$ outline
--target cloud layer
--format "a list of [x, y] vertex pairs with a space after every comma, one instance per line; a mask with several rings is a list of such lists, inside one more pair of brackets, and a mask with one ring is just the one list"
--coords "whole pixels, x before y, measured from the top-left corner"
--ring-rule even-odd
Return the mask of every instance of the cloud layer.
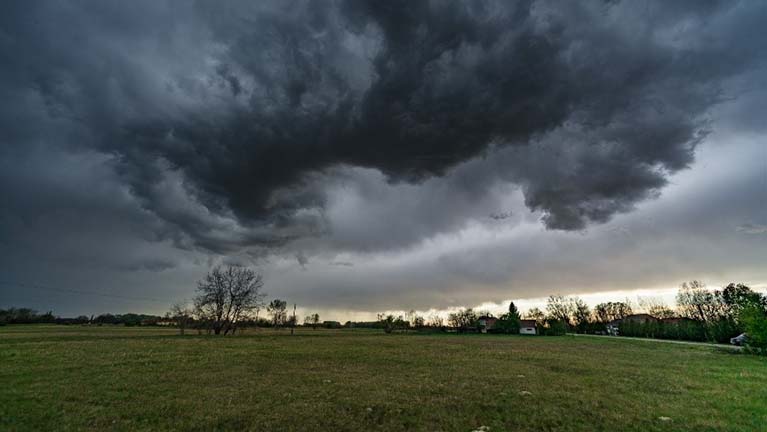
[[[99, 268], [105, 281], [111, 272], [156, 273], [223, 260], [253, 262], [285, 257], [299, 266], [298, 278], [311, 274], [315, 258], [347, 273], [363, 267], [356, 258], [410, 254], [439, 239], [479, 230], [486, 233], [541, 225], [564, 237], [611, 221], [661, 194], [674, 176], [693, 165], [698, 147], [718, 131], [729, 134], [762, 134], [766, 45], [763, 29], [767, 6], [758, 2], [518, 2], [366, 1], [226, 2], [20, 2], [0, 4], [0, 136], [3, 260], [22, 278], [42, 261], [54, 276], [61, 266]], [[436, 285], [505, 284], [514, 277], [486, 255], [454, 256], [446, 253], [436, 259], [453, 276], [421, 281], [425, 291]], [[759, 234], [765, 225], [758, 215], [749, 215], [736, 223], [735, 234]], [[411, 278], [392, 285], [409, 286]]]

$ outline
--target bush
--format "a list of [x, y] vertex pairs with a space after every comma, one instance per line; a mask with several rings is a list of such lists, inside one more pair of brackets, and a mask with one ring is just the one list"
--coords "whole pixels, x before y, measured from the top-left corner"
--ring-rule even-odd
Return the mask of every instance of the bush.
[[385, 316], [383, 314], [379, 314], [379, 321], [386, 334], [396, 331], [394, 330], [405, 330], [409, 328], [409, 323], [404, 320], [402, 316], [395, 316], [390, 314]]
[[764, 309], [757, 305], [751, 305], [744, 308], [740, 313], [739, 320], [744, 326], [747, 337], [747, 347], [753, 352], [758, 353], [763, 355], [767, 355], [767, 313]]
[[742, 328], [739, 328], [732, 319], [723, 318], [710, 323], [708, 327], [709, 335], [710, 339], [718, 343], [729, 343], [730, 339], [742, 333]]
[[548, 336], [559, 336], [567, 334], [568, 327], [566, 321], [550, 319], [546, 321], [545, 326], [539, 329], [539, 333]]
[[519, 334], [519, 320], [511, 318], [506, 314], [497, 320], [494, 327], [487, 332], [494, 333]]
[[690, 322], [685, 321], [678, 324], [666, 325], [667, 328], [666, 333], [669, 339], [673, 338], [673, 339], [702, 342], [707, 340], [706, 333], [706, 328], [703, 322], [695, 321]]
[[701, 322], [691, 321], [683, 321], [678, 323], [648, 322], [641, 323], [635, 322], [625, 322], [620, 324], [619, 330], [619, 334], [623, 336], [649, 338], [668, 339], [692, 341], [707, 341], [707, 327]]

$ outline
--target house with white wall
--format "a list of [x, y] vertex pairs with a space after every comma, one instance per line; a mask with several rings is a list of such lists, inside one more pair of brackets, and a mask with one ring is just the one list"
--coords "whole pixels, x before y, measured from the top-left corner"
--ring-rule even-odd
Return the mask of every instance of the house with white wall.
[[524, 320], [520, 320], [519, 334], [530, 335], [537, 335], [536, 326], [536, 320], [528, 320], [522, 319]]

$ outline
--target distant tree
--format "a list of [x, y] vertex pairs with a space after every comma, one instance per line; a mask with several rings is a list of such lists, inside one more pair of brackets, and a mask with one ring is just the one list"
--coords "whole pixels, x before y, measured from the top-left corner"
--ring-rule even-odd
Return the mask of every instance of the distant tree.
[[607, 302], [595, 305], [593, 313], [594, 321], [604, 324], [614, 320], [620, 320], [633, 313], [631, 305], [627, 302]]
[[701, 282], [694, 281], [682, 284], [677, 295], [677, 303], [680, 315], [700, 321], [704, 324], [706, 339], [719, 342], [726, 342], [733, 336], [743, 331], [744, 324], [740, 322], [741, 312], [744, 308], [748, 308], [752, 305], [763, 310], [767, 301], [758, 293], [754, 292], [744, 285], [735, 285], [731, 284], [721, 290], [710, 291]]
[[676, 299], [678, 309], [681, 316], [701, 321], [707, 323], [717, 319], [720, 311], [720, 306], [714, 293], [708, 290], [704, 284], [696, 280], [683, 283], [680, 287]]
[[408, 322], [408, 326], [414, 326], [414, 322], [417, 315], [415, 310], [412, 309], [406, 313], [404, 319]]
[[572, 315], [572, 301], [567, 297], [560, 295], [552, 295], [548, 297], [546, 308], [547, 318], [566, 323], [569, 323]]
[[192, 318], [193, 310], [184, 302], [179, 302], [172, 305], [169, 311], [166, 316], [173, 321], [179, 330], [179, 335], [184, 335], [186, 327]]
[[9, 324], [26, 324], [33, 323], [37, 322], [39, 316], [36, 310], [28, 308], [16, 308], [12, 307], [8, 309], [0, 312], [0, 314], [4, 317], [1, 319]]
[[316, 329], [320, 322], [320, 315], [317, 313], [316, 313], [312, 315], [312, 321], [313, 329]]
[[518, 310], [512, 301], [509, 306], [509, 312], [500, 316], [495, 325], [496, 331], [515, 334], [519, 332], [520, 322], [520, 316]]
[[744, 326], [747, 337], [747, 346], [753, 351], [758, 354], [767, 355], [767, 312], [764, 307], [756, 303], [752, 303], [745, 306], [740, 310], [738, 319]]
[[56, 319], [52, 311], [48, 311], [48, 312], [38, 317], [37, 322], [42, 323], [54, 323]]
[[198, 294], [194, 300], [195, 313], [200, 320], [208, 324], [215, 334], [227, 334], [231, 332], [235, 332], [239, 321], [249, 318], [253, 312], [262, 307], [264, 295], [261, 291], [263, 284], [262, 276], [249, 268], [231, 265], [224, 268], [218, 266], [213, 268], [203, 279], [198, 282]]
[[119, 322], [118, 317], [112, 314], [106, 313], [107, 314], [102, 314], [96, 317], [94, 321], [96, 324], [100, 326], [104, 324], [118, 324]]
[[268, 304], [267, 308], [267, 312], [271, 315], [272, 319], [272, 325], [275, 327], [280, 327], [286, 323], [287, 319], [287, 302], [283, 300], [278, 299], [274, 299]]
[[448, 321], [451, 326], [455, 328], [460, 332], [464, 332], [472, 328], [476, 328], [478, 319], [477, 313], [473, 309], [469, 308], [449, 314]]
[[378, 320], [385, 332], [386, 333], [392, 333], [394, 329], [394, 323], [396, 318], [391, 314], [378, 314]]
[[670, 308], [660, 299], [656, 297], [641, 297], [639, 300], [639, 306], [648, 314], [660, 319], [672, 318], [676, 316], [676, 312]]
[[[45, 323], [56, 323], [61, 321], [62, 319], [55, 316], [52, 311], [42, 314], [30, 308], [18, 308], [12, 307], [6, 310], [0, 309], [0, 323], [9, 324], [22, 324]], [[73, 321], [70, 319], [65, 319], [65, 321], [69, 322]]]
[[577, 297], [571, 298], [571, 303], [570, 307], [572, 315], [570, 321], [578, 333], [585, 333], [589, 326], [589, 321], [591, 313], [587, 304], [581, 299]]
[[416, 314], [416, 315], [413, 316], [411, 324], [413, 328], [419, 329], [423, 328], [425, 325], [425, 318], [422, 316]]
[[568, 329], [568, 326], [566, 322], [558, 319], [552, 318], [546, 318], [545, 324], [542, 328], [542, 334], [549, 336], [556, 336], [565, 335]]
[[409, 323], [401, 316], [396, 316], [392, 314], [378, 314], [378, 320], [380, 327], [384, 329], [385, 333], [391, 333], [396, 330], [408, 329]]
[[430, 327], [439, 328], [444, 327], [444, 319], [440, 316], [436, 314], [432, 314], [429, 318], [426, 325]]
[[307, 325], [311, 325], [313, 329], [317, 330], [316, 329], [320, 322], [320, 317], [318, 313], [313, 314], [305, 317], [304, 324]]
[[729, 283], [721, 292], [717, 291], [716, 295], [720, 298], [724, 306], [727, 315], [737, 321], [739, 321], [740, 312], [746, 307], [755, 306], [767, 311], [767, 297], [755, 291], [743, 284], [739, 284]]
[[545, 324], [545, 320], [546, 318], [545, 313], [535, 306], [534, 308], [529, 309], [525, 316], [528, 319], [535, 320], [537, 326], [542, 328]]

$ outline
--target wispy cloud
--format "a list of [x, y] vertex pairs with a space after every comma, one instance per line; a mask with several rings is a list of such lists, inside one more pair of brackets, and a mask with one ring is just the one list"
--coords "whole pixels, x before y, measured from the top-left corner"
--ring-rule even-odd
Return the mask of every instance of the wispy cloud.
[[752, 234], [756, 235], [763, 234], [767, 234], [767, 225], [763, 224], [746, 223], [746, 224], [739, 225], [736, 229], [738, 232], [746, 234]]

